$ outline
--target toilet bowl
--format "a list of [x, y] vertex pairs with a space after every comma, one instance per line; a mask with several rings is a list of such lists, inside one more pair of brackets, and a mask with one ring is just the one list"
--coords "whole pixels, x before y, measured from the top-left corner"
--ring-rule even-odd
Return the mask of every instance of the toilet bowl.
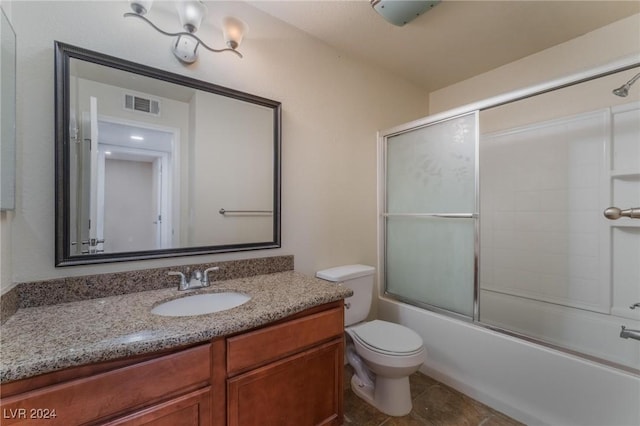
[[361, 375], [357, 369], [351, 381], [352, 389], [357, 395], [388, 415], [395, 416], [403, 416], [408, 414], [412, 408], [410, 391], [409, 376], [418, 370], [421, 365], [426, 361], [426, 352], [421, 337], [413, 331], [404, 326], [384, 321], [375, 320], [349, 327], [345, 330], [350, 339], [347, 348], [347, 352], [354, 350], [364, 363], [365, 367], [375, 375], [375, 381], [362, 380]]
[[375, 268], [364, 265], [347, 265], [320, 271], [316, 275], [317, 277], [346, 286], [354, 291], [354, 295], [345, 300], [345, 311], [346, 357], [355, 372], [351, 380], [351, 387], [355, 394], [384, 413], [393, 416], [403, 416], [409, 413], [412, 408], [409, 381], [409, 375], [417, 371], [426, 360], [426, 351], [421, 337], [414, 331], [404, 326], [382, 320], [364, 321], [370, 310], [373, 288], [373, 276]]

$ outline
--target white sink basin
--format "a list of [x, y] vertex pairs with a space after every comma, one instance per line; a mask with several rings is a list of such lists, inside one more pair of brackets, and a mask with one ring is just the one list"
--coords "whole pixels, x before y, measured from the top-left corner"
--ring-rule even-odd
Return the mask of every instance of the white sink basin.
[[151, 309], [151, 313], [163, 316], [192, 316], [205, 314], [227, 310], [236, 307], [245, 303], [252, 298], [245, 294], [234, 292], [224, 292], [220, 293], [210, 293], [193, 295], [169, 301], [161, 304]]

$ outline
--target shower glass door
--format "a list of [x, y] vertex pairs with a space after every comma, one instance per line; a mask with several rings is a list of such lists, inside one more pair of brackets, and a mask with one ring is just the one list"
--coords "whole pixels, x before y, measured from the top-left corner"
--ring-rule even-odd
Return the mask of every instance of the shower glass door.
[[607, 218], [604, 210], [614, 207], [624, 210], [640, 207], [640, 91], [632, 90], [624, 97], [616, 96], [611, 90], [639, 74], [640, 68], [636, 67], [585, 82], [483, 110], [480, 114], [480, 217], [479, 320], [482, 324], [521, 335], [638, 373], [640, 369], [640, 342], [621, 332], [623, 326], [628, 330], [640, 330], [640, 310], [634, 305], [640, 302], [640, 220], [631, 217]]
[[473, 113], [404, 130], [385, 138], [385, 199], [384, 214], [385, 256], [384, 277], [386, 293], [402, 300], [432, 309], [448, 311], [469, 319], [474, 318], [474, 302], [477, 224], [477, 167], [478, 113]]
[[636, 214], [640, 206], [640, 89], [628, 84], [640, 79], [640, 65], [634, 57], [621, 62], [486, 100], [390, 129], [380, 135], [379, 189], [381, 278], [387, 298], [469, 320], [475, 324], [640, 375], [640, 217]]

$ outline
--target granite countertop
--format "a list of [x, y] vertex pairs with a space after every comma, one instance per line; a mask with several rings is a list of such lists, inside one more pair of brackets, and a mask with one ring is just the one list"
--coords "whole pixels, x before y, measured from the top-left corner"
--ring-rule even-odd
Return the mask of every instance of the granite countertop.
[[[175, 288], [162, 289], [62, 304], [20, 309], [0, 327], [0, 384], [75, 366], [159, 351], [200, 342], [258, 327], [313, 307], [346, 298], [353, 293], [345, 287], [307, 276], [293, 271], [289, 271], [244, 278], [213, 282], [212, 286], [203, 290], [179, 291]], [[189, 317], [162, 317], [149, 312], [158, 303], [192, 294], [226, 291], [230, 290], [247, 293], [252, 299], [241, 306], [225, 311]]]

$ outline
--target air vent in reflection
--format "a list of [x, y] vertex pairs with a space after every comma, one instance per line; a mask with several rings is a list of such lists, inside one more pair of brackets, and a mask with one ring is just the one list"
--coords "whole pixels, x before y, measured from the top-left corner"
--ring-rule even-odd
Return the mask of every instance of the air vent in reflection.
[[137, 111], [154, 115], [159, 116], [160, 114], [160, 102], [156, 100], [145, 98], [138, 96], [130, 94], [125, 94], [124, 107], [126, 110]]

